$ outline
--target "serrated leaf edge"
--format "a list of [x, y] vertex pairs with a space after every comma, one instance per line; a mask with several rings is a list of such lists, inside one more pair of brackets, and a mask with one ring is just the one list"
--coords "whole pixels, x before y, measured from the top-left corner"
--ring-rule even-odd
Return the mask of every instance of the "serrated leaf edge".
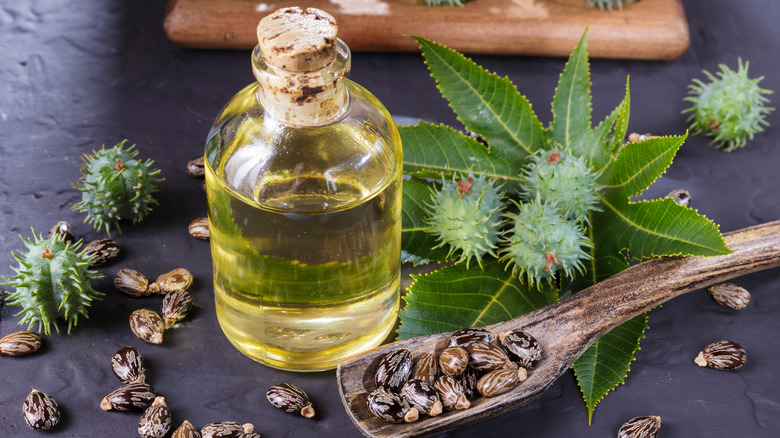
[[617, 383], [610, 388], [594, 402], [593, 406], [590, 405], [582, 392], [582, 388], [580, 384], [580, 378], [574, 367], [571, 367], [576, 379], [577, 383], [588, 411], [588, 425], [592, 424], [592, 417], [596, 407], [609, 393], [619, 386], [625, 383], [626, 378], [631, 370], [631, 364], [636, 361], [636, 351], [641, 350], [641, 345], [640, 340], [646, 338], [646, 332], [649, 328], [649, 312], [644, 312], [645, 320], [641, 335], [636, 344], [636, 347], [630, 356], [632, 356], [625, 373], [620, 378], [621, 381]]
[[[481, 69], [497, 79], [507, 81], [523, 101], [527, 102], [535, 119], [536, 124], [540, 125], [543, 133], [548, 131], [541, 123], [530, 101], [523, 95], [519, 91], [514, 83], [506, 76], [501, 76], [484, 68], [470, 58], [445, 45], [439, 44], [420, 36], [409, 35], [415, 39], [424, 53], [423, 42], [427, 43], [433, 46], [438, 46], [450, 51], [456, 56], [474, 64], [477, 68]], [[515, 144], [525, 151], [530, 156], [535, 150], [518, 139], [515, 134], [492, 109], [490, 105], [486, 105], [496, 121], [500, 123], [515, 142]], [[456, 115], [456, 119], [466, 127], [466, 123], [461, 117], [452, 105], [452, 103], [445, 97], [449, 107]], [[431, 72], [429, 76], [434, 79], [437, 89], [443, 97], [445, 96], [438, 81]], [[423, 56], [425, 64], [430, 73], [430, 66], [427, 58]], [[479, 96], [480, 95], [469, 85], [475, 92], [475, 95]], [[463, 82], [468, 84], [464, 77]], [[484, 101], [480, 96], [480, 100]]]
[[[629, 205], [634, 204], [659, 203], [670, 203], [671, 208], [683, 209], [690, 210], [696, 213], [699, 217], [704, 219], [709, 224], [714, 225], [717, 232], [722, 235], [719, 225], [704, 215], [699, 213], [697, 209], [692, 208], [679, 205], [671, 199], [665, 198], [660, 199], [642, 200], [628, 203]], [[620, 218], [634, 227], [650, 234], [691, 245], [711, 249], [715, 249], [698, 244], [685, 240], [677, 238], [673, 239], [668, 236], [664, 235], [658, 233], [639, 226], [633, 222], [629, 221], [625, 216], [621, 215], [615, 207], [607, 201], [602, 199], [603, 204], [606, 206]], [[621, 248], [622, 253], [624, 250], [629, 260], [636, 261], [641, 261], [657, 257], [674, 256], [696, 256], [711, 257], [729, 254], [734, 251], [730, 249], [724, 243], [724, 247], [728, 250], [722, 254], [706, 255], [701, 255], [681, 252], [662, 254], [651, 253], [650, 256], [642, 258], [633, 258], [626, 247]]]

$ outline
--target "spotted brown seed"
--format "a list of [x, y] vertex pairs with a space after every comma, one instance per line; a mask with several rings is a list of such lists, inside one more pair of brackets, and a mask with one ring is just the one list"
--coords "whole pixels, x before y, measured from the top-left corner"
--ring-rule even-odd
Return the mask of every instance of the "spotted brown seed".
[[42, 341], [39, 334], [31, 331], [19, 331], [7, 335], [0, 339], [0, 353], [9, 356], [17, 356], [29, 354], [36, 352], [42, 346]]
[[156, 397], [152, 405], [145, 410], [138, 423], [138, 432], [141, 437], [146, 438], [163, 438], [170, 430], [172, 421], [171, 414], [165, 402], [164, 397]]
[[466, 349], [471, 343], [480, 342], [492, 343], [495, 339], [495, 334], [485, 328], [466, 328], [455, 332], [451, 335], [448, 342], [448, 346], [458, 346]]
[[486, 372], [501, 368], [514, 368], [514, 364], [510, 360], [506, 353], [497, 345], [479, 341], [470, 344], [467, 350], [469, 355], [469, 359], [468, 366], [478, 371]]
[[749, 303], [751, 299], [750, 293], [742, 287], [736, 284], [727, 282], [714, 285], [708, 288], [708, 291], [712, 298], [719, 304], [726, 307], [737, 310], [745, 308]]
[[455, 409], [466, 409], [470, 407], [470, 403], [463, 390], [463, 387], [458, 378], [446, 375], [438, 378], [434, 386], [442, 403], [443, 408], [448, 411]]
[[502, 394], [514, 388], [521, 382], [525, 380], [527, 376], [525, 369], [521, 367], [516, 369], [498, 369], [490, 372], [481, 377], [477, 384], [477, 389], [482, 396], [491, 397]]
[[421, 413], [431, 416], [439, 415], [442, 411], [442, 404], [435, 388], [426, 382], [420, 380], [412, 379], [406, 382], [402, 388], [399, 395], [413, 407]]
[[468, 400], [472, 400], [478, 395], [477, 386], [478, 381], [482, 374], [471, 368], [467, 368], [459, 377], [459, 381], [463, 387], [463, 391], [466, 396]]
[[173, 433], [172, 438], [202, 438], [200, 433], [189, 421], [185, 420]]
[[163, 321], [157, 313], [150, 309], [145, 308], [136, 310], [131, 313], [129, 320], [131, 329], [138, 338], [146, 342], [156, 344], [162, 343], [163, 337], [163, 333], [165, 329]]
[[58, 221], [50, 230], [46, 237], [48, 239], [56, 235], [63, 236], [63, 242], [68, 243], [72, 243], [76, 240], [71, 226], [68, 222], [64, 221]]
[[143, 357], [134, 347], [128, 346], [119, 350], [112, 356], [111, 363], [113, 373], [122, 383], [145, 382], [145, 369]]
[[210, 231], [208, 219], [209, 218], [203, 217], [195, 219], [191, 222], [188, 228], [189, 234], [194, 237], [203, 240], [210, 240]]
[[708, 366], [715, 369], [724, 370], [733, 370], [742, 367], [746, 362], [747, 357], [745, 351], [738, 343], [727, 340], [721, 340], [708, 345], [700, 352], [693, 362], [700, 366]]
[[118, 255], [120, 248], [118, 244], [113, 240], [109, 238], [103, 238], [105, 239], [100, 239], [89, 242], [81, 256], [82, 259], [86, 260], [92, 257], [90, 267], [93, 267], [101, 265], [114, 258]]
[[199, 156], [188, 161], [187, 166], [187, 175], [198, 178], [203, 178], [205, 175], [205, 169], [204, 156]]
[[165, 294], [178, 290], [185, 290], [189, 288], [193, 282], [193, 276], [186, 268], [178, 268], [160, 275], [149, 288], [152, 293]]
[[255, 432], [250, 432], [248, 433], [244, 433], [239, 436], [239, 438], [262, 438], [261, 435]]
[[529, 334], [521, 330], [515, 330], [499, 334], [499, 340], [501, 344], [506, 351], [510, 359], [519, 363], [519, 365], [527, 369], [533, 368], [539, 361], [542, 355], [542, 349], [538, 341]]
[[165, 295], [162, 302], [161, 315], [165, 329], [169, 328], [176, 323], [182, 320], [188, 316], [193, 304], [191, 294], [185, 290], [176, 290]]
[[151, 406], [155, 398], [155, 393], [153, 388], [147, 383], [131, 383], [123, 385], [113, 391], [103, 398], [100, 404], [101, 409], [105, 411], [112, 410], [124, 411], [135, 410], [142, 410]]
[[659, 432], [661, 421], [660, 416], [640, 416], [629, 420], [621, 426], [618, 432], [618, 438], [656, 438]]
[[429, 384], [434, 384], [438, 376], [439, 368], [438, 361], [434, 353], [424, 353], [419, 356], [415, 363], [412, 378], [414, 379], [423, 381]]
[[314, 417], [315, 412], [307, 395], [302, 389], [295, 385], [287, 383], [281, 383], [272, 386], [267, 392], [266, 396], [270, 404], [288, 413], [297, 413], [305, 417], [310, 418]]
[[628, 137], [628, 142], [632, 143], [635, 142], [642, 141], [653, 138], [658, 137], [650, 133], [641, 134], [637, 133], [630, 133]]
[[34, 388], [24, 401], [23, 407], [23, 411], [25, 422], [32, 428], [36, 430], [48, 430], [57, 425], [60, 419], [60, 411], [57, 402], [49, 395], [35, 389]]
[[691, 201], [691, 194], [687, 190], [683, 189], [676, 189], [669, 192], [666, 196], [666, 198], [669, 198], [679, 205], [684, 206], [689, 206]]
[[468, 365], [468, 353], [464, 348], [457, 346], [453, 346], [447, 348], [442, 351], [439, 357], [439, 365], [442, 372], [446, 375], [457, 376], [464, 372]]
[[381, 360], [377, 368], [375, 375], [375, 381], [378, 387], [384, 388], [394, 392], [398, 392], [409, 377], [411, 373], [411, 364], [412, 366], [411, 354], [409, 350], [402, 348], [386, 354]]
[[121, 292], [132, 297], [138, 297], [147, 296], [151, 294], [148, 288], [149, 284], [148, 279], [141, 273], [133, 269], [128, 268], [124, 268], [118, 271], [114, 279], [114, 286]]
[[419, 413], [416, 408], [412, 407], [404, 400], [400, 397], [384, 388], [380, 387], [368, 394], [367, 400], [368, 408], [373, 415], [387, 422], [394, 423], [413, 422], [419, 418]]
[[252, 433], [254, 428], [252, 424], [246, 423], [242, 425], [236, 422], [228, 421], [209, 423], [201, 428], [201, 434], [202, 438], [239, 438], [243, 434]]

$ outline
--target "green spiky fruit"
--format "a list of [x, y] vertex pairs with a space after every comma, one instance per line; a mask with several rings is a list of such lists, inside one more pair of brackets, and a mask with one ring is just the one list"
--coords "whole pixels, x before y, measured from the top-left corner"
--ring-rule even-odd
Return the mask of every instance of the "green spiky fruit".
[[139, 154], [134, 145], [124, 149], [125, 140], [111, 148], [102, 148], [91, 155], [84, 154], [84, 165], [82, 171], [82, 181], [74, 186], [82, 193], [82, 200], [73, 206], [74, 210], [88, 213], [85, 221], [92, 224], [97, 229], [103, 228], [109, 233], [111, 224], [119, 229], [118, 221], [123, 220], [131, 220], [136, 223], [144, 219], [151, 210], [151, 206], [157, 203], [151, 195], [160, 188], [154, 184], [163, 180], [156, 177], [161, 171], [152, 168], [153, 160], [142, 161], [135, 158]]
[[96, 299], [103, 294], [92, 289], [91, 282], [104, 276], [99, 272], [88, 270], [92, 257], [82, 258], [85, 251], [81, 249], [81, 241], [74, 244], [65, 241], [65, 235], [55, 234], [49, 238], [43, 238], [33, 230], [33, 239], [22, 239], [28, 251], [13, 254], [19, 265], [13, 268], [17, 275], [4, 279], [4, 285], [15, 287], [15, 291], [8, 294], [8, 304], [21, 306], [22, 310], [17, 315], [24, 315], [19, 324], [27, 323], [30, 329], [37, 324], [37, 330], [49, 335], [52, 324], [58, 332], [57, 319], [64, 319], [68, 325], [68, 334], [77, 324], [80, 316], [88, 317], [87, 312], [92, 300]]
[[704, 133], [710, 137], [717, 148], [723, 148], [728, 153], [744, 146], [748, 139], [752, 140], [755, 133], [763, 131], [763, 126], [768, 126], [765, 117], [774, 109], [763, 106], [768, 102], [766, 95], [773, 91], [760, 88], [757, 84], [764, 78], [751, 79], [747, 77], [749, 63], [739, 59], [737, 71], [733, 71], [723, 64], [719, 65], [721, 71], [717, 73], [717, 77], [706, 71], [702, 72], [708, 77], [709, 84], [695, 78], [689, 88], [689, 96], [684, 99], [693, 105], [682, 113], [690, 113], [691, 130], [696, 134]]
[[626, 5], [640, 1], [638, 0], [586, 0], [587, 5], [590, 7], [597, 7], [603, 10], [619, 9]]
[[440, 243], [437, 247], [449, 246], [449, 257], [460, 252], [459, 262], [466, 261], [468, 267], [471, 258], [475, 258], [481, 266], [481, 256], [488, 254], [495, 256], [499, 235], [498, 227], [501, 222], [501, 213], [503, 193], [493, 180], [488, 180], [484, 174], [476, 178], [470, 172], [467, 178], [458, 180], [455, 175], [451, 180], [444, 179], [440, 190], [432, 189], [430, 202], [427, 206], [428, 223], [432, 226], [430, 232], [438, 236]]
[[567, 151], [560, 148], [553, 148], [548, 150], [539, 150], [530, 157], [530, 162], [524, 173], [526, 184], [522, 192], [523, 198], [529, 201], [539, 198], [543, 203], [557, 206], [565, 217], [571, 220], [587, 219], [587, 212], [596, 209], [598, 203], [596, 182], [597, 176], [589, 167], [583, 158], [573, 156]]
[[593, 245], [585, 235], [583, 228], [578, 224], [567, 220], [560, 215], [555, 207], [543, 203], [538, 200], [518, 205], [519, 212], [505, 214], [510, 220], [510, 227], [505, 242], [506, 246], [501, 250], [501, 259], [507, 263], [507, 268], [511, 267], [515, 275], [522, 280], [527, 281], [531, 286], [538, 285], [544, 280], [551, 284], [558, 271], [571, 278], [575, 271], [582, 273], [584, 268], [582, 261], [591, 258], [585, 250]]

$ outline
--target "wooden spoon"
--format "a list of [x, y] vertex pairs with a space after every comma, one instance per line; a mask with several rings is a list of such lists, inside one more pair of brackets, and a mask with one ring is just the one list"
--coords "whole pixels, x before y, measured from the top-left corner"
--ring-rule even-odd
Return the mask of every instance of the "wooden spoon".
[[401, 348], [410, 349], [413, 358], [422, 353], [441, 350], [451, 333], [423, 336], [385, 345], [351, 357], [342, 362], [337, 369], [338, 387], [348, 414], [359, 430], [368, 437], [406, 437], [443, 431], [498, 415], [530, 402], [551, 386], [592, 343], [618, 325], [676, 296], [752, 272], [780, 266], [780, 220], [724, 234], [725, 241], [734, 252], [728, 255], [712, 257], [668, 257], [653, 259], [635, 265], [566, 299], [511, 320], [488, 326], [495, 334], [519, 328], [536, 337], [543, 349], [543, 359], [529, 372], [528, 379], [509, 392], [496, 397], [475, 399], [469, 409], [447, 412], [435, 417], [423, 417], [414, 423], [392, 424], [374, 417], [367, 408], [367, 394], [374, 389], [373, 374], [383, 354]]

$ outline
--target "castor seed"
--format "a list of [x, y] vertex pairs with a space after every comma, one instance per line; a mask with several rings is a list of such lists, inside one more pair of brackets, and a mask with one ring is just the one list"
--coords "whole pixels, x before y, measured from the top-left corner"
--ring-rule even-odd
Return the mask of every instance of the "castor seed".
[[203, 217], [195, 219], [191, 222], [188, 228], [189, 234], [194, 237], [203, 240], [210, 240], [210, 231], [208, 219], [209, 218]]
[[187, 317], [192, 307], [193, 301], [190, 293], [185, 290], [176, 290], [165, 295], [162, 302], [161, 315], [166, 330], [176, 323]]
[[172, 420], [170, 412], [163, 397], [156, 397], [152, 405], [145, 410], [138, 423], [138, 432], [141, 437], [146, 438], [162, 438], [167, 434], [171, 427]]
[[0, 339], [0, 353], [9, 356], [17, 356], [24, 355], [36, 352], [41, 347], [42, 341], [39, 334], [31, 331], [19, 331], [7, 335]]
[[151, 294], [148, 288], [149, 284], [148, 279], [141, 273], [133, 269], [128, 268], [124, 268], [118, 271], [114, 279], [114, 286], [120, 291], [132, 297], [138, 297], [147, 296]]
[[160, 275], [153, 284], [149, 285], [149, 288], [152, 293], [165, 294], [178, 290], [185, 290], [189, 288], [193, 282], [193, 276], [186, 268], [178, 268]]
[[205, 175], [205, 169], [204, 156], [199, 156], [188, 161], [187, 166], [187, 175], [198, 178], [203, 178]]
[[749, 304], [751, 297], [750, 293], [742, 287], [736, 284], [727, 282], [714, 285], [707, 289], [712, 298], [719, 304], [726, 307], [737, 310], [743, 309]]
[[143, 383], [145, 380], [145, 374], [146, 370], [144, 365], [144, 361], [140, 353], [133, 347], [128, 346], [119, 350], [112, 356], [111, 363], [113, 373], [122, 383], [131, 383], [138, 382]]
[[81, 257], [82, 259], [86, 260], [92, 257], [90, 267], [95, 267], [101, 265], [117, 256], [120, 249], [119, 245], [113, 240], [109, 238], [105, 238], [92, 241], [88, 243]]
[[49, 239], [56, 235], [63, 236], [63, 243], [72, 243], [76, 240], [71, 226], [68, 222], [64, 221], [58, 221], [50, 230], [46, 237], [48, 239]]
[[442, 403], [444, 409], [448, 411], [455, 409], [466, 409], [470, 406], [470, 402], [463, 391], [463, 387], [458, 378], [446, 375], [438, 378], [434, 386]]
[[470, 344], [467, 350], [469, 355], [469, 359], [468, 366], [478, 371], [486, 372], [501, 368], [514, 368], [514, 364], [510, 360], [506, 353], [497, 345], [479, 341]]
[[60, 419], [60, 411], [57, 402], [49, 395], [35, 389], [34, 388], [24, 401], [23, 408], [23, 412], [25, 421], [29, 426], [35, 430], [48, 430], [57, 425]]
[[315, 412], [307, 395], [302, 389], [295, 385], [287, 383], [281, 383], [271, 386], [267, 392], [266, 396], [270, 404], [288, 413], [297, 413], [305, 417], [310, 418], [314, 417]]
[[387, 422], [394, 423], [411, 422], [416, 421], [419, 417], [419, 413], [416, 408], [412, 407], [404, 400], [400, 397], [384, 388], [380, 387], [368, 394], [367, 401], [368, 407], [373, 415]]
[[434, 353], [422, 353], [417, 359], [415, 363], [412, 375], [412, 379], [420, 380], [432, 385], [435, 383], [438, 376], [439, 370], [438, 360]]
[[248, 433], [244, 433], [239, 436], [239, 438], [262, 438], [261, 435], [255, 432], [250, 432]]
[[742, 367], [746, 362], [746, 352], [740, 345], [735, 342], [726, 340], [721, 340], [708, 345], [700, 352], [693, 362], [700, 366], [708, 366], [715, 369], [724, 370], [733, 370]]
[[202, 438], [200, 433], [189, 421], [185, 420], [173, 433], [172, 438]]
[[238, 423], [230, 421], [224, 421], [222, 422], [211, 423], [204, 426], [201, 430], [201, 434], [202, 438], [239, 438], [241, 435], [253, 432], [254, 426], [250, 423], [246, 423], [242, 425]]
[[439, 357], [439, 363], [441, 371], [446, 375], [457, 376], [464, 372], [468, 365], [468, 353], [464, 348], [457, 346], [453, 346], [447, 348], [442, 351]]
[[471, 344], [478, 341], [482, 342], [491, 343], [495, 340], [495, 334], [486, 329], [473, 327], [471, 328], [462, 329], [453, 333], [450, 337], [448, 342], [448, 346], [458, 346], [466, 349]]
[[618, 438], [656, 438], [659, 432], [661, 420], [659, 416], [641, 416], [630, 419], [621, 426], [618, 432]]
[[668, 193], [666, 197], [671, 199], [679, 205], [684, 206], [689, 206], [691, 201], [691, 194], [687, 190], [683, 189], [675, 189]]
[[499, 341], [506, 351], [511, 360], [518, 362], [519, 365], [527, 369], [533, 368], [539, 361], [542, 355], [542, 349], [538, 341], [528, 333], [520, 330], [511, 331], [499, 334]]
[[637, 133], [630, 133], [628, 137], [628, 142], [632, 143], [635, 142], [642, 141], [653, 138], [658, 137], [650, 133], [641, 134]]
[[148, 343], [159, 344], [162, 342], [165, 328], [162, 318], [153, 310], [144, 308], [136, 310], [131, 314], [129, 320], [131, 329], [138, 338]]
[[398, 392], [409, 377], [411, 373], [411, 364], [412, 366], [411, 354], [409, 350], [401, 348], [392, 352], [385, 354], [378, 365], [375, 375], [375, 380], [378, 387], [384, 388], [394, 392]]
[[477, 383], [482, 374], [471, 368], [467, 368], [459, 377], [459, 380], [463, 388], [464, 395], [466, 395], [467, 399], [470, 400], [474, 399], [478, 395], [477, 387]]
[[477, 389], [482, 396], [491, 397], [502, 394], [512, 389], [527, 378], [526, 369], [521, 367], [516, 369], [498, 369], [490, 372], [481, 377], [477, 384]]
[[441, 414], [442, 410], [442, 403], [435, 388], [426, 382], [419, 380], [411, 379], [406, 382], [398, 395], [421, 413], [431, 416], [435, 416]]
[[145, 409], [152, 405], [155, 399], [155, 391], [149, 384], [137, 382], [123, 385], [113, 391], [103, 398], [100, 404], [101, 409], [105, 411], [112, 410], [124, 411]]

